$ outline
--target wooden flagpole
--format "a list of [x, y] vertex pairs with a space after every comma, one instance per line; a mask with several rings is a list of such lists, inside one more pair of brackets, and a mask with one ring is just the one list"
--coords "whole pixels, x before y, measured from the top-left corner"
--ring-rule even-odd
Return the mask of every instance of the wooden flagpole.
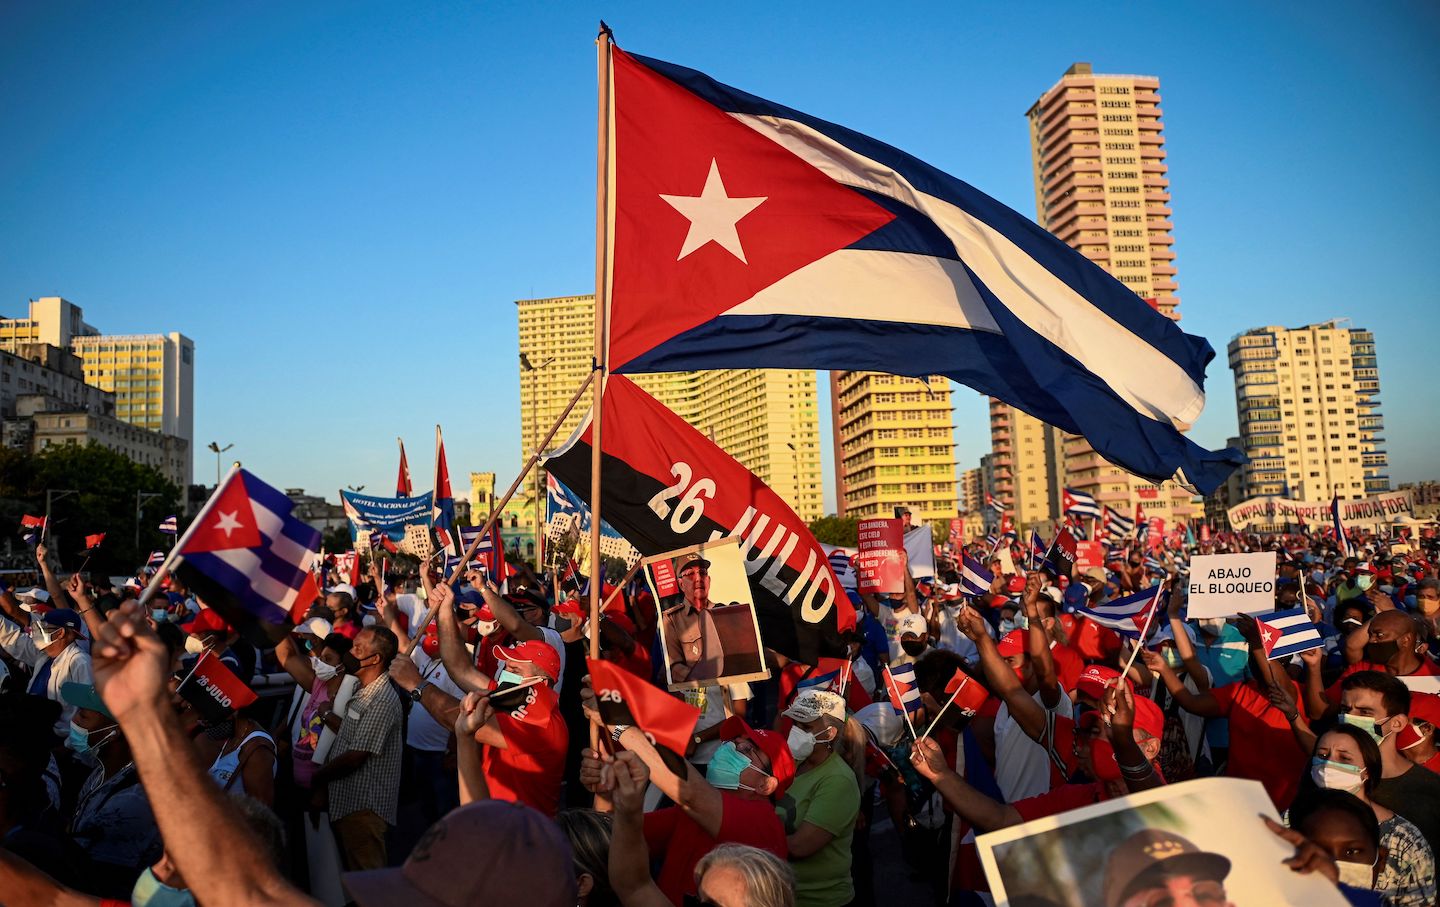
[[589, 652], [591, 658], [599, 658], [599, 620], [603, 579], [603, 558], [600, 546], [602, 513], [602, 429], [603, 399], [608, 367], [608, 338], [610, 255], [610, 219], [612, 87], [611, 63], [613, 35], [603, 20], [596, 39], [598, 78], [596, 237], [593, 375], [591, 446], [590, 548], [592, 558], [590, 600], [591, 633]]
[[[461, 568], [471, 561], [482, 540], [492, 532], [506, 505], [540, 458], [541, 452], [547, 448], [596, 376], [592, 370], [586, 377], [567, 403], [544, 438], [530, 456], [504, 495], [492, 509], [480, 533], [471, 541], [462, 558]], [[430, 606], [405, 650], [407, 656], [419, 644], [426, 628], [435, 617], [437, 608]], [[457, 569], [446, 581], [454, 587], [462, 575], [462, 569]], [[422, 574], [426, 565], [422, 564]]]

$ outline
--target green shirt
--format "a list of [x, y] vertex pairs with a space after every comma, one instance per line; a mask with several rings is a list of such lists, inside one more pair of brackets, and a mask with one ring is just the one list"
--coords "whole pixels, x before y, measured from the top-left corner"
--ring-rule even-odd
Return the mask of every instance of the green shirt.
[[808, 822], [834, 835], [831, 841], [808, 858], [790, 860], [796, 879], [796, 907], [839, 907], [854, 899], [854, 890], [851, 877], [851, 850], [853, 833], [860, 806], [860, 795], [855, 775], [843, 759], [833, 753], [821, 765], [797, 776], [776, 808], [788, 834], [793, 834], [802, 823]]

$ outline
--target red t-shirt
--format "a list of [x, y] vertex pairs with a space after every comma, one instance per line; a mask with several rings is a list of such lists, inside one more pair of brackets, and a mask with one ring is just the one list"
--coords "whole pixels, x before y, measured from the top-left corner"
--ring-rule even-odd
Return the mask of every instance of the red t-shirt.
[[[1327, 699], [1333, 704], [1339, 704], [1341, 700], [1341, 689], [1344, 679], [1357, 671], [1371, 670], [1386, 673], [1394, 673], [1384, 664], [1362, 661], [1349, 666], [1335, 682], [1325, 692]], [[1420, 667], [1409, 675], [1403, 676], [1433, 676], [1440, 675], [1440, 665], [1428, 656], [1422, 656]]]
[[546, 684], [529, 687], [526, 703], [513, 711], [496, 713], [495, 719], [508, 747], [485, 747], [481, 769], [493, 799], [523, 803], [553, 818], [558, 810], [568, 739], [568, 728], [558, 714], [558, 695]]
[[1439, 752], [1424, 763], [1420, 763], [1421, 767], [1425, 768], [1440, 775], [1440, 752]]
[[1022, 822], [1051, 816], [1074, 809], [1108, 800], [1107, 785], [1101, 782], [1091, 782], [1075, 784], [1064, 784], [1046, 793], [1017, 801], [1010, 805], [1020, 814]]
[[682, 904], [686, 895], [697, 895], [694, 871], [699, 860], [719, 843], [735, 843], [749, 845], [771, 852], [782, 860], [789, 858], [784, 828], [773, 804], [769, 799], [747, 799], [728, 791], [720, 791], [723, 803], [721, 824], [718, 836], [712, 837], [679, 807], [670, 807], [646, 814], [644, 818], [645, 837], [651, 854], [661, 856], [663, 863], [655, 882], [672, 904]]
[[353, 641], [362, 627], [352, 621], [347, 620], [342, 622], [338, 622], [332, 625], [332, 632], [343, 636]]
[[[1259, 681], [1252, 680], [1225, 685], [1212, 689], [1211, 693], [1220, 705], [1222, 716], [1228, 718], [1230, 741], [1227, 775], [1260, 781], [1277, 808], [1283, 812], [1289, 807], [1297, 792], [1300, 774], [1308, 762], [1310, 754], [1304, 751], [1296, 741], [1289, 722], [1259, 689]], [[1299, 686], [1291, 680], [1297, 703], [1304, 703]]]
[[1054, 643], [1051, 648], [1051, 656], [1061, 687], [1073, 698], [1078, 680], [1086, 667], [1083, 658], [1069, 646]]

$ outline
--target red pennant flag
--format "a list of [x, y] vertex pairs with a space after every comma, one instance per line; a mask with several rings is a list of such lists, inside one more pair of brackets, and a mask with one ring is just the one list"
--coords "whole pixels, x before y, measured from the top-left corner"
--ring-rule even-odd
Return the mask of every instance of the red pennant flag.
[[45, 516], [34, 516], [26, 514], [22, 516], [21, 523], [22, 527], [31, 528], [37, 528], [43, 526], [45, 522]]
[[209, 721], [222, 721], [232, 712], [245, 707], [257, 700], [257, 695], [237, 677], [220, 659], [208, 651], [202, 653], [190, 675], [178, 688], [177, 692], [195, 707], [202, 717]]
[[402, 439], [396, 438], [399, 445], [399, 469], [397, 479], [397, 497], [408, 497], [413, 490], [408, 463]]
[[954, 676], [945, 688], [945, 694], [953, 696], [954, 707], [960, 709], [961, 713], [968, 716], [974, 715], [990, 695], [985, 687], [962, 670], [957, 669]]
[[309, 608], [320, 595], [320, 591], [314, 571], [306, 571], [306, 576], [297, 594], [290, 611], [291, 622], [299, 626]]
[[[683, 775], [683, 755], [700, 714], [698, 709], [646, 682], [611, 662], [587, 658], [587, 664], [602, 720], [609, 726], [628, 725], [639, 727], [661, 752], [672, 769]], [[671, 757], [682, 765], [677, 769]]]
[[104, 541], [106, 534], [102, 532], [85, 536], [85, 551], [93, 550], [99, 547]]

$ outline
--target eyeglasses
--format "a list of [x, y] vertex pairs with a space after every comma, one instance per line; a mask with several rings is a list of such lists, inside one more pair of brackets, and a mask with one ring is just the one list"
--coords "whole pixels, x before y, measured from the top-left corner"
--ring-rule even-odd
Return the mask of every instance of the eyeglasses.
[[[1195, 883], [1188, 892], [1189, 897], [1197, 904], [1224, 904], [1228, 900], [1223, 884], [1212, 880], [1206, 880]], [[1177, 893], [1170, 890], [1155, 889], [1145, 894], [1141, 900], [1130, 899], [1125, 902], [1128, 907], [1173, 907], [1177, 902]]]

